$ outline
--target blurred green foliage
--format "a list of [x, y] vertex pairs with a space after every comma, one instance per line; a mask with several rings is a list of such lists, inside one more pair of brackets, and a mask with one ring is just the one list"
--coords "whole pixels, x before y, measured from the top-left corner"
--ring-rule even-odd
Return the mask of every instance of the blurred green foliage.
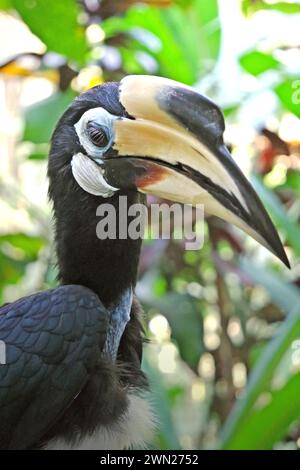
[[69, 60], [74, 60], [80, 64], [84, 64], [84, 58], [87, 51], [84, 28], [78, 23], [79, 7], [73, 0], [66, 0], [59, 2], [52, 0], [47, 1], [41, 0], [11, 0], [12, 7], [17, 11], [25, 23], [30, 27], [31, 31], [35, 34], [46, 44], [48, 49], [66, 56]]
[[[205, 61], [210, 60], [212, 66], [218, 55], [220, 44], [220, 26], [218, 20], [218, 9], [216, 0], [206, 3], [200, 0], [192, 1], [183, 9], [178, 6], [162, 10], [152, 7], [145, 9], [135, 8], [130, 9], [125, 16], [108, 18], [102, 25], [108, 39], [119, 33], [129, 33], [140, 28], [151, 33], [159, 39], [160, 45], [156, 46], [157, 42], [150, 46], [142, 40], [146, 38], [141, 34], [137, 44], [126, 42], [126, 48], [120, 51], [125, 54], [124, 63], [127, 73], [143, 72], [142, 67], [133, 60], [137, 47], [151, 55], [157, 61], [157, 74], [164, 76], [189, 84], [194, 84], [201, 73], [205, 73]], [[175, 66], [180, 63], [180, 67]]]
[[[146, 243], [142, 254], [138, 292], [147, 312], [148, 334], [159, 342], [146, 348], [144, 367], [150, 378], [153, 399], [160, 423], [153, 446], [160, 449], [194, 448], [265, 449], [288, 446], [297, 447], [300, 436], [299, 364], [293, 362], [292, 342], [300, 338], [300, 300], [298, 260], [300, 256], [299, 205], [300, 176], [297, 165], [286, 163], [284, 180], [267, 187], [264, 183], [276, 168], [279, 137], [272, 131], [269, 135], [268, 155], [257, 147], [253, 183], [284, 239], [294, 271], [290, 274], [271, 257], [263, 258], [257, 244], [251, 244], [229, 226], [213, 218], [208, 220], [205, 246], [198, 252], [185, 252], [180, 243], [159, 241]], [[55, 93], [25, 110], [22, 143], [30, 143], [27, 157], [35, 166], [46, 157], [50, 136], [57, 119], [78, 91], [83, 70], [90, 70], [85, 86], [106, 80], [117, 80], [129, 73], [153, 73], [198, 86], [211, 77], [207, 90], [211, 97], [217, 96], [222, 76], [216, 79], [218, 62], [222, 46], [222, 25], [217, 1], [192, 0], [172, 2], [148, 1], [146, 6], [135, 2], [103, 2], [40, 0], [0, 0], [0, 8], [20, 17], [45, 45], [47, 54], [41, 56], [40, 70], [55, 69], [59, 74]], [[36, 287], [47, 287], [55, 284], [54, 254], [46, 248], [51, 242], [50, 229], [43, 215], [28, 205], [27, 209], [36, 233], [8, 231], [0, 237], [0, 300], [6, 301], [7, 286], [24, 284], [31, 264], [43, 264], [43, 276]], [[285, 67], [276, 50], [263, 51], [258, 47], [237, 57], [242, 73], [262, 82], [265, 75], [271, 71], [274, 80], [266, 85], [277, 99], [276, 117], [279, 122], [286, 111], [300, 118], [300, 106], [292, 98], [297, 76]], [[300, 3], [243, 0], [242, 11], [249, 18], [258, 11], [270, 11], [292, 15], [300, 13]], [[237, 123], [242, 103], [239, 96], [223, 110], [233, 123]], [[59, 65], [49, 65], [45, 59], [50, 51], [61, 55]], [[163, 315], [168, 325], [163, 338], [155, 327]], [[98, 25], [98, 39], [90, 40], [88, 32], [91, 25]], [[163, 360], [168, 351], [175, 370], [166, 370]], [[291, 151], [298, 159], [300, 145]], [[7, 201], [13, 199], [3, 194]]]

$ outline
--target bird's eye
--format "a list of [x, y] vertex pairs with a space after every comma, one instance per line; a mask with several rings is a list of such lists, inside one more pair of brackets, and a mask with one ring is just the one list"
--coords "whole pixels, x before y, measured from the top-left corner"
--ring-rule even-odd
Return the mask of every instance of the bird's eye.
[[89, 122], [87, 125], [87, 131], [89, 138], [93, 144], [99, 147], [104, 147], [108, 144], [109, 140], [104, 130], [97, 124], [93, 122]]

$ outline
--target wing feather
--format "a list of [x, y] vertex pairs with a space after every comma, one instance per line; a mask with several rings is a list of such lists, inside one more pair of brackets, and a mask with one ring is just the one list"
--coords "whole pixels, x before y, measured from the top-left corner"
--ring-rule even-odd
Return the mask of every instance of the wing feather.
[[108, 313], [95, 293], [83, 286], [68, 285], [29, 296], [0, 308], [0, 340], [4, 341], [6, 353], [6, 363], [0, 366], [0, 449], [22, 449], [30, 447], [41, 438], [71, 403], [85, 385], [91, 373], [96, 366], [105, 342], [108, 322]]

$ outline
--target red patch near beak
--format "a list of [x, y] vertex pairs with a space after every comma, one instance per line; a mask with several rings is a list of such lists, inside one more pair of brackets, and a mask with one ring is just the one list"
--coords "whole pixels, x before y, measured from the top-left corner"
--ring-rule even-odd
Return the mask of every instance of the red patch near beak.
[[159, 182], [163, 180], [169, 175], [169, 171], [168, 169], [157, 164], [146, 161], [142, 163], [146, 171], [143, 175], [137, 176], [135, 181], [136, 185], [139, 189], [145, 189], [149, 186]]

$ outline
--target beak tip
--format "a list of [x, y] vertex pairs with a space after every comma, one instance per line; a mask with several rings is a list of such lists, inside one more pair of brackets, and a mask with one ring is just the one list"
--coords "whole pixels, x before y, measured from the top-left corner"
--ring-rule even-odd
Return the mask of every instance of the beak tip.
[[271, 252], [289, 269], [291, 269], [291, 266], [288, 258], [282, 243], [276, 230], [274, 226], [273, 227], [271, 240], [270, 237], [267, 242], [268, 243], [268, 247]]
[[282, 247], [280, 251], [281, 252], [277, 254], [278, 259], [283, 262], [284, 265], [289, 269], [291, 269], [291, 265], [288, 258], [286, 253], [283, 247]]

